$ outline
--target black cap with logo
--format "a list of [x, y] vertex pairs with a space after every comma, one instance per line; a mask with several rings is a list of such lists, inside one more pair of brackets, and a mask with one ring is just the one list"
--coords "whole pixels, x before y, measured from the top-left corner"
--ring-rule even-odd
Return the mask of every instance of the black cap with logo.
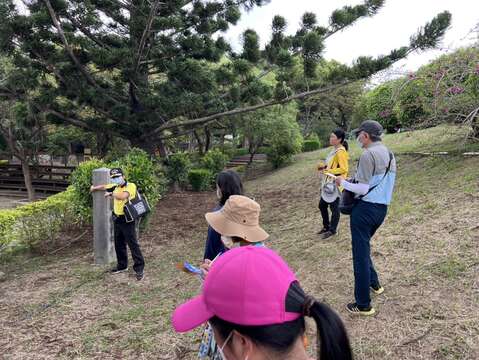
[[110, 177], [113, 178], [121, 176], [123, 176], [123, 172], [121, 168], [112, 168], [110, 171]]

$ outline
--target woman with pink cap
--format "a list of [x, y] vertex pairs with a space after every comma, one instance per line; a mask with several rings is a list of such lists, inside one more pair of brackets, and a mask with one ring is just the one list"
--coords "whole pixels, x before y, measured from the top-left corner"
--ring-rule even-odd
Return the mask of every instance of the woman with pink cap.
[[[223, 207], [218, 211], [207, 213], [205, 217], [211, 229], [217, 233], [223, 246], [222, 252], [217, 255], [213, 261], [221, 254], [237, 246], [264, 246], [263, 242], [270, 236], [259, 226], [260, 205], [250, 198], [240, 195], [231, 195], [225, 202]], [[221, 359], [211, 326], [208, 324], [205, 329], [200, 346], [199, 354], [199, 358]], [[204, 276], [206, 276], [213, 262], [206, 258], [204, 262], [201, 266]]]
[[187, 332], [207, 322], [211, 325], [223, 360], [305, 360], [309, 359], [303, 340], [305, 332], [305, 316], [312, 317], [316, 322], [318, 334], [317, 344], [318, 360], [351, 360], [352, 355], [347, 333], [339, 316], [326, 305], [305, 294], [295, 276], [283, 259], [273, 251], [264, 247], [245, 246], [230, 250], [215, 261], [206, 278], [200, 295], [178, 307], [174, 312], [172, 319], [174, 329], [178, 332]]

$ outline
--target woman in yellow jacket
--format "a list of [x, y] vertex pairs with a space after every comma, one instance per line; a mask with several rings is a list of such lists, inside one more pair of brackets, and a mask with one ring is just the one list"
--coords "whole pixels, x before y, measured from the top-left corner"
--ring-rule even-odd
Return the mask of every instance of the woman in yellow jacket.
[[[346, 134], [342, 129], [337, 129], [331, 133], [329, 141], [334, 148], [329, 154], [324, 165], [318, 166], [318, 170], [322, 172], [321, 197], [319, 204], [319, 208], [321, 212], [323, 223], [323, 229], [319, 232], [324, 240], [336, 234], [340, 216], [339, 205], [341, 190], [335, 183], [334, 178], [326, 175], [326, 173], [347, 178], [349, 166], [348, 144], [345, 138]], [[331, 210], [331, 222], [329, 218], [328, 206]]]

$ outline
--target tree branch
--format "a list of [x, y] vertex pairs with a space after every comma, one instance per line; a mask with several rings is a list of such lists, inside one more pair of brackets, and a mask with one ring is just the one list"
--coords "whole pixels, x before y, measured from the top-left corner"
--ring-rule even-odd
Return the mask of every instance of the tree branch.
[[173, 124], [166, 124], [161, 126], [149, 133], [146, 137], [147, 138], [154, 136], [165, 130], [187, 126], [196, 126], [203, 125], [215, 120], [223, 117], [232, 116], [254, 111], [274, 105], [287, 103], [291, 101], [308, 97], [317, 94], [330, 91], [352, 83], [359, 80], [350, 80], [327, 87], [300, 93], [278, 100], [273, 100], [260, 104], [232, 110], [207, 116], [200, 118], [180, 122]]
[[136, 74], [139, 68], [142, 55], [146, 42], [147, 38], [149, 37], [151, 28], [154, 18], [157, 13], [160, 3], [161, 2], [157, 0], [153, 5], [148, 16], [147, 22], [141, 38], [140, 43], [138, 47], [137, 54], [135, 62], [134, 70], [134, 74]]
[[[77, 58], [68, 42], [62, 27], [58, 20], [55, 12], [49, 0], [43, 0], [48, 9], [51, 18], [54, 24], [63, 43], [64, 47], [72, 61], [86, 79], [87, 83], [99, 90], [105, 91], [95, 80]], [[120, 102], [109, 95], [110, 94], [105, 93], [105, 96], [117, 104], [120, 104]]]
[[89, 29], [84, 26], [80, 23], [71, 15], [67, 13], [66, 17], [73, 25], [73, 26], [79, 30], [86, 36], [95, 43], [100, 46], [104, 48], [110, 49], [110, 47], [94, 36]]

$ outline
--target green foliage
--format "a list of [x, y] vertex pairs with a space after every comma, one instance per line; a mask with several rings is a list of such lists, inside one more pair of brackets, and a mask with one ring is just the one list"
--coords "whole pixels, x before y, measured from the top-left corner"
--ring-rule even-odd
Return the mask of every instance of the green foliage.
[[176, 184], [183, 187], [187, 184], [188, 178], [188, 173], [191, 167], [191, 161], [188, 153], [184, 152], [180, 152], [171, 155], [168, 160], [166, 171], [167, 177], [171, 185], [172, 184]]
[[201, 163], [204, 169], [208, 169], [214, 177], [223, 170], [226, 165], [228, 161], [228, 157], [222, 152], [218, 149], [212, 149], [207, 152], [201, 160]]
[[242, 56], [249, 61], [253, 63], [257, 63], [260, 59], [261, 53], [260, 55], [259, 40], [259, 35], [253, 30], [249, 29], [244, 32], [243, 37], [243, 46], [244, 50]]
[[76, 142], [80, 142], [90, 149], [94, 148], [95, 140], [92, 133], [85, 132], [78, 128], [71, 126], [52, 126], [48, 131], [47, 138], [45, 144], [45, 149], [49, 154], [56, 155], [65, 155], [69, 154], [70, 148], [70, 144]]
[[246, 148], [240, 148], [235, 150], [235, 156], [243, 156], [249, 154], [249, 150]]
[[274, 168], [278, 168], [286, 164], [291, 160], [293, 155], [301, 151], [303, 140], [299, 127], [296, 121], [296, 109], [292, 106], [277, 108], [276, 119], [271, 125], [271, 131], [268, 143], [270, 146], [267, 151], [268, 161], [272, 164]]
[[104, 168], [108, 167], [106, 163], [98, 159], [94, 159], [80, 164], [71, 175], [70, 182], [73, 189], [73, 202], [75, 205], [75, 210], [81, 218], [85, 219], [85, 222], [91, 222], [93, 201], [90, 192], [90, 188], [92, 184], [93, 170], [100, 168]]
[[73, 201], [76, 213], [86, 222], [91, 222], [92, 210], [92, 197], [90, 193], [90, 188], [92, 181], [93, 170], [100, 168], [107, 168], [120, 167], [124, 172], [126, 179], [136, 184], [138, 189], [146, 196], [152, 208], [157, 204], [162, 194], [166, 192], [166, 178], [163, 173], [161, 166], [157, 163], [144, 151], [134, 147], [127, 155], [114, 162], [108, 163], [95, 159], [81, 163], [72, 174], [70, 179], [73, 190]]
[[71, 226], [79, 221], [74, 203], [74, 189], [70, 186], [66, 191], [52, 196], [44, 200], [31, 203], [14, 209], [4, 210], [0, 210], [0, 254], [5, 249], [25, 247], [33, 249], [45, 248], [49, 243], [54, 241], [59, 232], [66, 226]]
[[313, 133], [306, 139], [304, 140], [302, 150], [304, 152], [314, 151], [319, 149], [320, 147], [320, 143], [319, 138], [317, 134]]
[[212, 180], [214, 177], [213, 173], [208, 169], [191, 169], [188, 173], [188, 180], [191, 186], [194, 191], [203, 191], [210, 190], [212, 186]]
[[[446, 122], [462, 122], [476, 109], [479, 102], [479, 72], [476, 67], [479, 62], [479, 50], [473, 46], [468, 48], [460, 49], [450, 54], [442, 56], [428, 64], [421, 67], [416, 73], [412, 73], [399, 79], [386, 82], [363, 95], [355, 108], [353, 126], [357, 125], [363, 120], [369, 118], [379, 121], [388, 131], [392, 131], [400, 123], [402, 127], [409, 128], [427, 127]], [[479, 124], [475, 127], [472, 117], [469, 124], [479, 135]]]

